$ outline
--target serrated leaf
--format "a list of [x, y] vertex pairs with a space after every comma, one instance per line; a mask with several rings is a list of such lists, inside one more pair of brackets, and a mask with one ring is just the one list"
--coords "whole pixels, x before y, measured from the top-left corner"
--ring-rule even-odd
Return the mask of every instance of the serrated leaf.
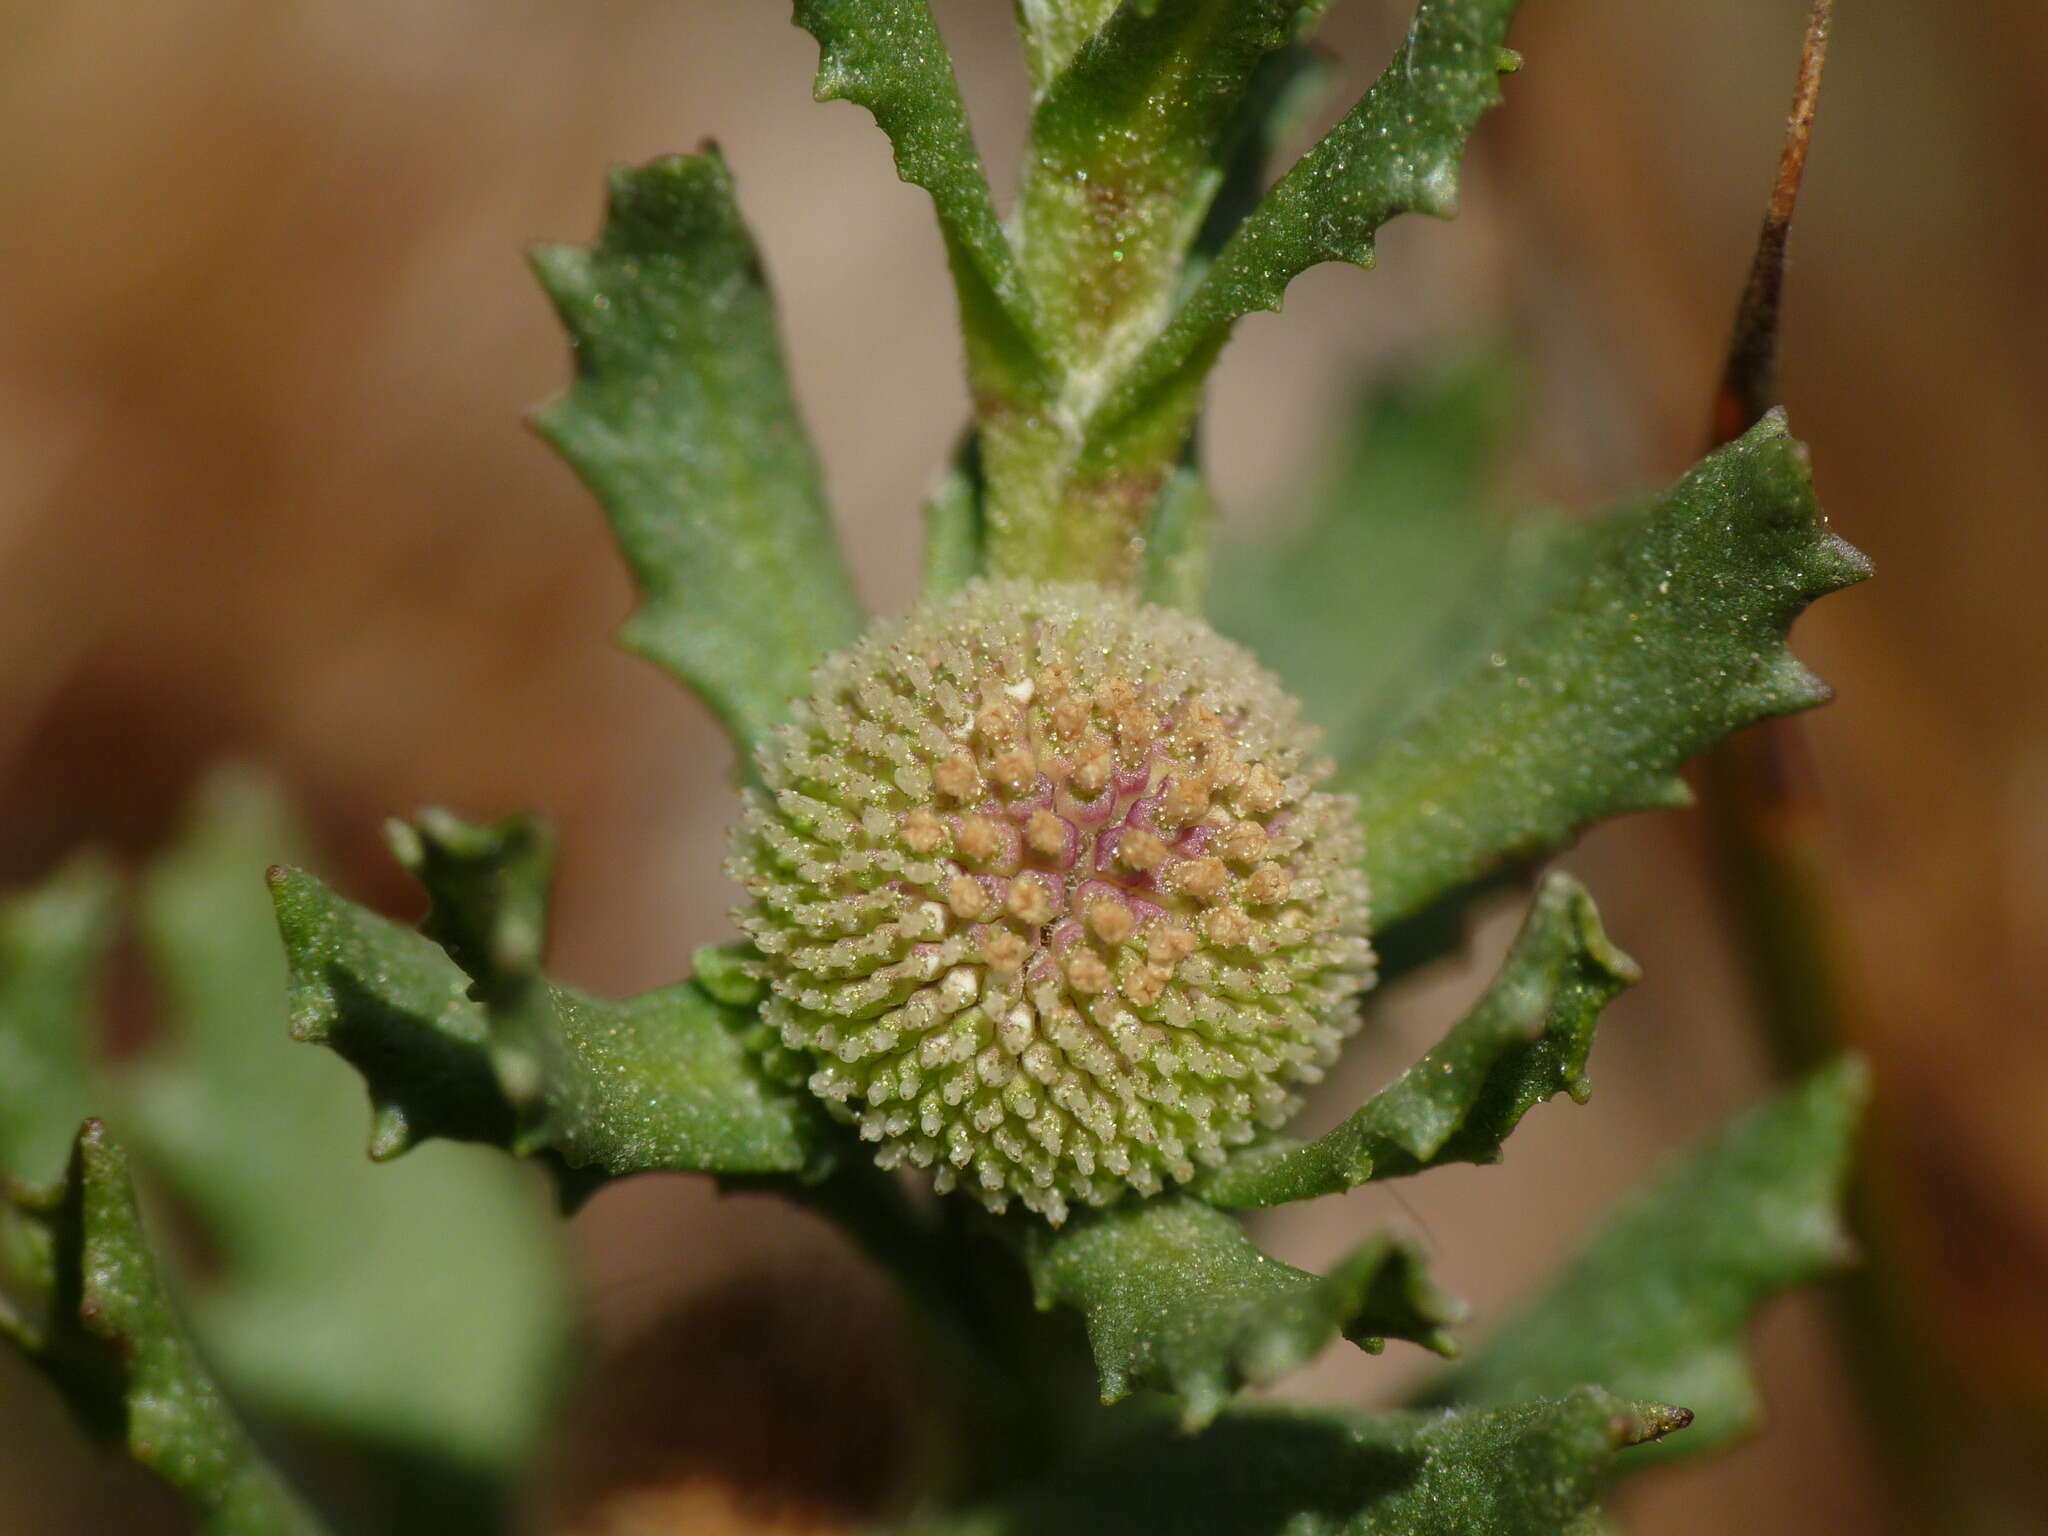
[[1236, 228], [1201, 281], [1168, 325], [1127, 370], [1092, 431], [1085, 458], [1103, 476], [1175, 454], [1195, 408], [1202, 383], [1238, 319], [1256, 310], [1276, 310], [1295, 275], [1332, 260], [1370, 266], [1376, 229], [1395, 215], [1414, 210], [1447, 217], [1455, 207], [1459, 156], [1480, 115], [1500, 99], [1498, 75], [1515, 62], [1501, 45], [1518, 0], [1421, 0], [1401, 50], [1363, 100], [1281, 180]]
[[0, 1179], [40, 1188], [61, 1178], [77, 1127], [93, 1107], [92, 1008], [102, 959], [112, 936], [119, 886], [111, 869], [94, 856], [75, 859], [36, 890], [0, 901]]
[[814, 93], [818, 101], [846, 100], [868, 109], [892, 144], [900, 178], [929, 192], [939, 220], [956, 289], [970, 365], [980, 387], [1014, 390], [1028, 385], [1040, 372], [1036, 324], [1013, 250], [999, 220], [952, 66], [925, 0], [796, 0], [795, 19], [819, 44], [820, 62]]
[[[306, 874], [278, 870], [272, 887], [291, 968], [293, 1034], [334, 1048], [363, 1074], [373, 1102], [373, 1156], [393, 1157], [427, 1136], [483, 1141], [545, 1158], [576, 1181], [661, 1169], [739, 1175], [807, 1174], [820, 1168], [831, 1139], [809, 1094], [769, 1078], [751, 1041], [752, 1009], [723, 1004], [694, 980], [625, 1000], [604, 999], [531, 973], [529, 983], [515, 979], [538, 953], [539, 935], [518, 925], [536, 920], [548, 859], [528, 856], [538, 829], [520, 820], [487, 830], [432, 815], [415, 831], [417, 868], [433, 885], [437, 930], [479, 970], [469, 976], [427, 938], [348, 903]], [[473, 989], [492, 1001], [496, 1012], [469, 996]]]
[[1044, 1482], [984, 1511], [915, 1525], [918, 1536], [1129, 1536], [1135, 1532], [1171, 1532], [1175, 1536], [1555, 1536], [1579, 1530], [1622, 1450], [1684, 1427], [1683, 1413], [1586, 1389], [1556, 1401], [1453, 1413], [1344, 1414], [1272, 1408], [1236, 1408], [1194, 1436], [1153, 1420], [1112, 1435]]
[[5, 1215], [33, 1245], [42, 1262], [36, 1294], [0, 1298], [0, 1335], [10, 1336], [62, 1391], [83, 1425], [102, 1438], [125, 1443], [132, 1455], [186, 1497], [202, 1536], [315, 1536], [323, 1527], [289, 1490], [253, 1444], [173, 1311], [140, 1221], [124, 1155], [95, 1119], [78, 1131], [69, 1169], [57, 1186], [38, 1199], [16, 1199]]
[[358, 1095], [341, 1066], [295, 1047], [282, 1030], [287, 978], [261, 876], [267, 861], [299, 841], [280, 803], [260, 781], [226, 773], [211, 780], [181, 841], [148, 869], [137, 904], [141, 936], [168, 1006], [169, 1025], [117, 1079], [131, 1141], [151, 1176], [174, 1191], [202, 1235], [211, 1260], [185, 1291], [196, 1335], [237, 1395], [272, 1415], [445, 1468], [460, 1481], [502, 1479], [532, 1455], [567, 1349], [572, 1321], [567, 1254], [559, 1223], [528, 1173], [476, 1149], [447, 1147], [396, 1170], [374, 1169], [361, 1156]]
[[1376, 1352], [1389, 1336], [1408, 1339], [1445, 1354], [1455, 1351], [1446, 1327], [1462, 1318], [1462, 1308], [1429, 1282], [1420, 1253], [1403, 1239], [1379, 1233], [1356, 1248], [1327, 1276], [1316, 1276], [1271, 1258], [1253, 1244], [1233, 1218], [1185, 1197], [1171, 1194], [1078, 1214], [1059, 1230], [1034, 1224], [1024, 1240], [1026, 1261], [1040, 1309], [1069, 1305], [1083, 1314], [1105, 1403], [1116, 1402], [1135, 1389], [1152, 1388], [1180, 1396], [1182, 1424], [1194, 1429], [1210, 1421], [1240, 1386], [1270, 1382], [1303, 1364], [1340, 1335]]
[[1803, 451], [1775, 412], [1741, 440], [1711, 455], [1650, 506], [1613, 521], [1574, 548], [1580, 575], [1561, 600], [1505, 638], [1383, 749], [1341, 771], [1335, 785], [1360, 797], [1377, 925], [1388, 926], [1497, 868], [1551, 852], [1593, 821], [1626, 812], [1688, 804], [1677, 770], [1685, 760], [1746, 723], [1816, 705], [1829, 693], [1786, 649], [1788, 627], [1809, 602], [1867, 576], [1867, 562], [1829, 530], [1814, 501]]
[[1265, 1206], [1340, 1192], [1370, 1180], [1409, 1175], [1452, 1162], [1498, 1162], [1505, 1140], [1531, 1108], [1562, 1091], [1581, 1101], [1589, 1091], [1585, 1067], [1599, 1013], [1641, 973], [1607, 938], [1589, 894], [1575, 879], [1559, 871], [1546, 880], [1514, 945], [1482, 1000], [1433, 1050], [1331, 1132], [1308, 1142], [1283, 1140], [1244, 1150], [1194, 1188], [1202, 1198], [1226, 1206]]
[[606, 226], [594, 247], [544, 246], [532, 253], [533, 267], [571, 335], [578, 375], [569, 392], [537, 413], [538, 427], [598, 495], [635, 577], [642, 605], [621, 632], [624, 643], [695, 689], [730, 731], [745, 758], [794, 697], [806, 693], [812, 667], [857, 634], [865, 621], [832, 530], [815, 454], [792, 401], [761, 261], [738, 210], [724, 159], [713, 150], [612, 171]]
[[1812, 1281], [1847, 1262], [1850, 1250], [1840, 1207], [1869, 1074], [1859, 1060], [1845, 1057], [1719, 1131], [1627, 1203], [1529, 1308], [1510, 1320], [1480, 1354], [1431, 1394], [1439, 1400], [1489, 1404], [1560, 1393], [1583, 1381], [1683, 1404], [1695, 1414], [1696, 1429], [1675, 1449], [1689, 1455], [1724, 1444], [1754, 1427], [1760, 1409], [1745, 1357], [1744, 1334], [1757, 1308], [1774, 1295]]

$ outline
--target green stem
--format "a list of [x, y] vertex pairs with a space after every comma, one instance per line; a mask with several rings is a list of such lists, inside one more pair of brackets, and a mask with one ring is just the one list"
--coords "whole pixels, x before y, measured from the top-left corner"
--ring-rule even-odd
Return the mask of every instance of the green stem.
[[[842, 1228], [862, 1251], [897, 1282], [933, 1364], [958, 1393], [957, 1414], [942, 1410], [940, 1432], [946, 1443], [939, 1474], [924, 1480], [953, 1500], [978, 1498], [1015, 1484], [1042, 1470], [1067, 1442], [1067, 1404], [1058, 1390], [1060, 1347], [1049, 1348], [1021, 1285], [992, 1285], [977, 1264], [972, 1224], [955, 1219], [957, 1202], [940, 1202], [935, 1209], [914, 1199], [900, 1179], [875, 1167], [862, 1148], [850, 1148], [841, 1170], [821, 1182], [791, 1192]], [[1016, 1315], [1018, 1297], [1023, 1296], [1024, 1314]]]

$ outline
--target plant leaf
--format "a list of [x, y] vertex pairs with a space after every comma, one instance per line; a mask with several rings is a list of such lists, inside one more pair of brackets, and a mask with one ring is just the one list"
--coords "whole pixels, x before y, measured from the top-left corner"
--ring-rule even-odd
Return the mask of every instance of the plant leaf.
[[1174, 471], [1162, 492], [1146, 538], [1144, 601], [1178, 608], [1200, 615], [1211, 574], [1213, 529], [1217, 521], [1217, 505], [1204, 479], [1192, 464], [1183, 464]]
[[1209, 607], [1213, 623], [1279, 673], [1333, 746], [1363, 748], [1370, 730], [1395, 724], [1486, 642], [1504, 596], [1517, 592], [1531, 520], [1501, 518], [1488, 495], [1503, 444], [1519, 412], [1520, 379], [1505, 348], [1478, 348], [1435, 366], [1362, 387], [1337, 431], [1338, 448], [1320, 486], [1304, 498], [1308, 515], [1281, 536], [1237, 543], [1220, 561]]
[[0, 1179], [39, 1189], [61, 1179], [78, 1125], [93, 1107], [92, 1008], [102, 960], [113, 933], [119, 886], [112, 870], [99, 859], [88, 855], [72, 861], [36, 890], [0, 902]]
[[358, 1096], [340, 1065], [295, 1047], [280, 1028], [287, 978], [261, 876], [267, 860], [300, 841], [272, 790], [252, 777], [226, 773], [211, 780], [181, 841], [148, 869], [137, 904], [141, 935], [168, 1007], [170, 1026], [117, 1080], [137, 1158], [175, 1193], [203, 1235], [211, 1260], [184, 1291], [196, 1336], [236, 1395], [268, 1413], [347, 1437], [356, 1446], [403, 1453], [414, 1471], [429, 1459], [461, 1485], [503, 1479], [533, 1454], [570, 1341], [569, 1258], [559, 1223], [529, 1173], [479, 1149], [446, 1147], [397, 1169], [377, 1170], [361, 1157]]
[[1378, 925], [1388, 926], [1499, 867], [1540, 856], [1604, 816], [1689, 803], [1677, 769], [1686, 759], [1746, 723], [1822, 703], [1828, 690], [1791, 656], [1785, 641], [1791, 621], [1813, 599], [1864, 578], [1868, 562], [1829, 530], [1814, 501], [1803, 451], [1775, 412], [1739, 441], [1712, 454], [1648, 507], [1612, 521], [1577, 546], [1580, 572], [1564, 599], [1501, 641], [1385, 748], [1341, 771], [1335, 786], [1360, 797]]
[[184, 1495], [204, 1536], [312, 1536], [323, 1528], [261, 1457], [173, 1312], [141, 1225], [124, 1155], [97, 1120], [86, 1120], [77, 1134], [70, 1167], [59, 1184], [39, 1198], [16, 1197], [0, 1219], [12, 1224], [15, 1246], [35, 1254], [37, 1274], [10, 1299], [0, 1295], [0, 1326], [63, 1392], [81, 1422], [98, 1437], [124, 1442], [132, 1455]]
[[1043, 1482], [985, 1511], [915, 1526], [920, 1536], [1114, 1536], [1156, 1531], [1190, 1536], [1575, 1536], [1622, 1450], [1684, 1427], [1684, 1413], [1584, 1389], [1554, 1401], [1442, 1414], [1343, 1414], [1279, 1408], [1234, 1408], [1200, 1434], [1187, 1435], [1153, 1418], [1114, 1434]]
[[534, 269], [570, 333], [578, 376], [569, 391], [536, 414], [539, 429], [599, 496], [635, 578], [642, 605], [622, 630], [623, 643], [695, 689], [726, 726], [745, 757], [807, 684], [816, 662], [856, 636], [865, 621], [831, 527], [816, 456], [797, 414], [782, 360], [770, 293], [721, 155], [707, 151], [612, 171], [606, 224], [595, 247], [542, 246], [531, 255]]
[[1037, 101], [1016, 213], [1024, 275], [1037, 303], [1042, 328], [1063, 366], [1083, 371], [1117, 350], [1117, 333], [1135, 325], [1147, 336], [1157, 331], [1176, 293], [1183, 264], [1223, 179], [1225, 165], [1248, 127], [1240, 111], [1263, 62], [1290, 41], [1300, 0], [1161, 0], [1155, 5], [1122, 5], [1074, 55]]
[[1599, 1013], [1640, 974], [1634, 962], [1610, 943], [1588, 892], [1571, 876], [1558, 871], [1546, 880], [1512, 949], [1482, 1000], [1435, 1048], [1331, 1132], [1309, 1142], [1282, 1140], [1242, 1151], [1194, 1188], [1202, 1198], [1224, 1206], [1265, 1206], [1340, 1192], [1370, 1180], [1404, 1176], [1452, 1162], [1492, 1163], [1501, 1158], [1504, 1141], [1530, 1109], [1562, 1090], [1581, 1102], [1591, 1090], [1584, 1070]]
[[483, 1141], [545, 1158], [575, 1186], [586, 1180], [660, 1169], [736, 1176], [817, 1172], [833, 1142], [809, 1094], [766, 1073], [751, 1007], [723, 1004], [695, 980], [622, 1001], [597, 997], [532, 973], [540, 935], [519, 930], [537, 914], [548, 859], [530, 856], [539, 829], [521, 819], [485, 830], [432, 814], [400, 839], [414, 844], [406, 860], [431, 881], [437, 931], [478, 969], [468, 976], [430, 939], [347, 903], [307, 874], [274, 871], [273, 893], [290, 963], [293, 1034], [334, 1048], [364, 1075], [373, 1105], [372, 1156], [391, 1158], [427, 1136]]
[[1839, 1268], [1851, 1254], [1840, 1208], [1860, 1112], [1868, 1093], [1868, 1072], [1858, 1059], [1844, 1057], [1722, 1129], [1627, 1203], [1530, 1308], [1508, 1322], [1482, 1352], [1430, 1394], [1437, 1400], [1489, 1404], [1560, 1393], [1584, 1381], [1623, 1393], [1647, 1392], [1694, 1410], [1697, 1430], [1675, 1449], [1688, 1455], [1724, 1444], [1755, 1426], [1760, 1404], [1745, 1361], [1744, 1332], [1763, 1301]]
[[954, 456], [936, 478], [925, 498], [925, 534], [922, 595], [929, 597], [956, 591], [983, 572], [986, 538], [984, 492], [976, 434], [970, 429], [964, 435]]
[[1097, 34], [1119, 9], [1122, 0], [1015, 0], [1014, 8], [1035, 95], [1042, 95], [1066, 68], [1084, 44]]
[[1079, 1214], [1058, 1230], [1034, 1223], [1026, 1238], [1026, 1260], [1040, 1309], [1069, 1305], [1084, 1314], [1105, 1404], [1146, 1386], [1179, 1395], [1183, 1426], [1195, 1429], [1213, 1419], [1230, 1395], [1243, 1385], [1270, 1382], [1310, 1360], [1339, 1334], [1376, 1353], [1388, 1337], [1407, 1338], [1446, 1355], [1455, 1349], [1445, 1327], [1462, 1319], [1462, 1308], [1428, 1281], [1420, 1252], [1401, 1238], [1379, 1233], [1356, 1248], [1327, 1276], [1318, 1277], [1271, 1258], [1253, 1245], [1233, 1218], [1180, 1195], [1166, 1195]]
[[814, 93], [818, 101], [847, 100], [868, 109], [892, 144], [899, 177], [928, 191], [938, 216], [957, 293], [971, 371], [980, 386], [1016, 394], [1028, 389], [1041, 372], [1035, 321], [1012, 248], [999, 219], [948, 54], [925, 0], [796, 0], [795, 19], [819, 44], [820, 62]]
[[1238, 319], [1256, 310], [1277, 310], [1291, 279], [1312, 266], [1336, 260], [1369, 267], [1377, 227], [1404, 211], [1448, 216], [1455, 208], [1458, 158], [1480, 115], [1500, 99], [1498, 75], [1516, 62], [1501, 46], [1518, 0], [1420, 0], [1401, 49], [1374, 86], [1340, 124], [1293, 167], [1236, 228], [1203, 278], [1169, 324], [1133, 363], [1102, 412], [1087, 448], [1088, 463], [1105, 477], [1120, 467], [1155, 462], [1176, 452], [1199, 400], [1200, 386]]

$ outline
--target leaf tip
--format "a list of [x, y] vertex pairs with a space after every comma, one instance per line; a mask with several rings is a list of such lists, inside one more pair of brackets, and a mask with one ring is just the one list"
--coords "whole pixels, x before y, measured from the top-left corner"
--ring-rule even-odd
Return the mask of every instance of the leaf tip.
[[1695, 1421], [1694, 1410], [1680, 1406], [1648, 1403], [1635, 1405], [1615, 1415], [1609, 1427], [1618, 1447], [1630, 1447], [1658, 1441], [1670, 1434], [1686, 1429]]

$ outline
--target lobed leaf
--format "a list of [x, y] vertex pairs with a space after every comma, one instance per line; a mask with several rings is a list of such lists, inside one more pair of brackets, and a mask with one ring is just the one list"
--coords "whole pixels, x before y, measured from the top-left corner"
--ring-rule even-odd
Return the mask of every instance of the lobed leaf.
[[1335, 261], [1371, 266], [1374, 234], [1385, 221], [1408, 210], [1448, 216], [1456, 204], [1458, 158], [1479, 117], [1501, 98], [1497, 76], [1516, 62], [1502, 45], [1518, 0], [1420, 0], [1403, 46], [1371, 90], [1341, 122], [1279, 181], [1231, 235], [1200, 282], [1168, 324], [1125, 373], [1092, 432], [1087, 459], [1101, 471], [1174, 454], [1191, 418], [1204, 379], [1238, 319], [1256, 310], [1277, 310], [1292, 279], [1313, 265]]
[[1529, 1308], [1508, 1322], [1488, 1347], [1431, 1394], [1436, 1400], [1489, 1405], [1561, 1393], [1583, 1382], [1686, 1404], [1696, 1415], [1696, 1434], [1674, 1449], [1690, 1454], [1722, 1445], [1753, 1428], [1761, 1412], [1743, 1353], [1747, 1322], [1764, 1300], [1839, 1268], [1851, 1252], [1840, 1209], [1860, 1111], [1868, 1094], [1868, 1070], [1855, 1058], [1843, 1058], [1722, 1129], [1625, 1205]]
[[93, 1107], [92, 1008], [102, 961], [113, 934], [120, 885], [110, 868], [93, 856], [73, 860], [37, 890], [0, 902], [0, 1179], [42, 1188], [61, 1178], [78, 1125]]
[[1335, 786], [1359, 796], [1379, 926], [1387, 927], [1497, 869], [1550, 852], [1591, 822], [1624, 812], [1684, 805], [1690, 797], [1676, 770], [1686, 759], [1746, 723], [1822, 703], [1829, 693], [1786, 649], [1788, 627], [1809, 602], [1867, 576], [1867, 561], [1830, 531], [1815, 504], [1803, 451], [1775, 412], [1739, 441], [1712, 454], [1660, 498], [1567, 545], [1576, 574], [1559, 601], [1503, 637], [1391, 742], [1341, 771]]
[[1356, 1248], [1329, 1275], [1318, 1277], [1271, 1258], [1253, 1244], [1233, 1218], [1180, 1195], [1165, 1195], [1080, 1214], [1058, 1230], [1033, 1223], [1025, 1241], [1026, 1262], [1040, 1309], [1066, 1304], [1082, 1313], [1097, 1366], [1102, 1400], [1111, 1403], [1147, 1386], [1180, 1396], [1183, 1426], [1195, 1429], [1212, 1420], [1239, 1386], [1271, 1382], [1309, 1360], [1340, 1335], [1376, 1353], [1388, 1337], [1405, 1338], [1447, 1355], [1456, 1349], [1445, 1328], [1463, 1317], [1462, 1308], [1428, 1281], [1420, 1253], [1403, 1239], [1377, 1234]]
[[639, 590], [641, 606], [622, 631], [623, 643], [696, 689], [732, 734], [744, 757], [802, 692], [817, 661], [855, 636], [865, 621], [831, 528], [816, 457], [792, 401], [761, 261], [738, 210], [726, 164], [715, 149], [612, 172], [605, 228], [594, 247], [543, 246], [533, 252], [532, 266], [570, 333], [578, 374], [569, 392], [537, 413], [537, 425], [602, 501]]
[[1501, 1159], [1504, 1141], [1530, 1109], [1563, 1090], [1581, 1103], [1591, 1090], [1584, 1069], [1599, 1015], [1640, 974], [1634, 962], [1610, 943], [1588, 892], [1571, 876], [1558, 871], [1546, 879], [1513, 946], [1481, 1002], [1435, 1048], [1331, 1132], [1311, 1141], [1281, 1140], [1243, 1150], [1194, 1188], [1199, 1197], [1224, 1206], [1265, 1206], [1340, 1192], [1371, 1180], [1409, 1175], [1452, 1162], [1492, 1163]]
[[1594, 1500], [1610, 1476], [1619, 1452], [1684, 1427], [1685, 1413], [1582, 1388], [1558, 1400], [1448, 1413], [1342, 1414], [1283, 1408], [1234, 1409], [1199, 1434], [1188, 1435], [1152, 1418], [1114, 1434], [1037, 1486], [965, 1517], [914, 1526], [920, 1536], [1112, 1536], [1155, 1531], [1190, 1536], [1568, 1536], [1588, 1530]]
[[[621, 1001], [597, 997], [538, 974], [539, 916], [551, 856], [539, 827], [523, 818], [481, 829], [432, 813], [399, 837], [405, 860], [428, 885], [435, 904], [427, 923], [449, 948], [353, 906], [304, 873], [275, 871], [273, 891], [291, 968], [293, 1034], [335, 1049], [364, 1075], [373, 1105], [372, 1156], [393, 1157], [427, 1136], [487, 1142], [548, 1160], [572, 1190], [597, 1179], [659, 1169], [728, 1175], [815, 1174], [829, 1156], [831, 1138], [809, 1094], [773, 1078], [763, 1067], [751, 1008], [721, 1001], [696, 980]], [[451, 955], [476, 968], [465, 974]]]
[[98, 1120], [86, 1120], [77, 1134], [69, 1168], [55, 1187], [37, 1197], [16, 1195], [0, 1221], [12, 1224], [16, 1244], [37, 1256], [35, 1282], [0, 1298], [0, 1327], [55, 1384], [91, 1433], [126, 1445], [132, 1455], [187, 1498], [202, 1536], [311, 1536], [323, 1529], [266, 1462], [223, 1395], [175, 1314], [141, 1225], [125, 1157]]
[[279, 1028], [287, 977], [261, 875], [267, 859], [299, 841], [276, 797], [262, 783], [231, 773], [209, 783], [187, 832], [147, 871], [137, 903], [141, 937], [168, 1007], [169, 1025], [113, 1084], [139, 1160], [195, 1221], [210, 1258], [183, 1290], [196, 1335], [235, 1394], [273, 1416], [315, 1426], [378, 1453], [401, 1453], [408, 1482], [433, 1469], [486, 1500], [535, 1450], [572, 1330], [568, 1267], [561, 1229], [530, 1173], [478, 1149], [449, 1147], [397, 1169], [375, 1169], [360, 1155], [358, 1098], [340, 1065], [296, 1048]]
[[951, 63], [926, 0], [796, 0], [794, 20], [817, 40], [821, 59], [814, 92], [817, 101], [847, 100], [868, 109], [892, 144], [900, 178], [930, 193], [941, 228], [958, 297], [972, 371], [986, 383], [1001, 379], [1014, 385], [1036, 377], [1040, 369], [1035, 321], [1013, 250], [999, 220]]

